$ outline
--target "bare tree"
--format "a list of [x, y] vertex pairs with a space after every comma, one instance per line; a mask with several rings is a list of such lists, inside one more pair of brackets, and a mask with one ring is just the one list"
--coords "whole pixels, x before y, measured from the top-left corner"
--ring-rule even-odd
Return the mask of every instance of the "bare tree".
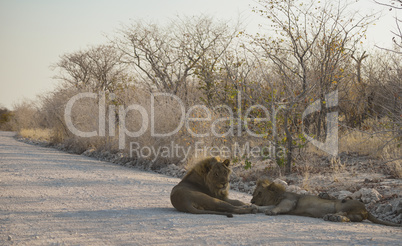
[[[283, 109], [284, 121], [284, 130], [286, 134], [287, 158], [286, 171], [290, 173], [294, 138], [290, 129], [296, 117], [300, 117], [300, 110], [297, 106], [318, 97], [321, 102], [321, 110], [312, 121], [316, 124], [315, 135], [321, 137], [326, 137], [325, 125], [324, 121], [326, 116], [325, 95], [331, 91], [337, 89], [338, 85], [346, 77], [345, 72], [346, 61], [350, 58], [350, 54], [355, 48], [358, 41], [362, 38], [369, 23], [374, 20], [374, 16], [360, 16], [356, 14], [349, 14], [346, 10], [348, 6], [337, 3], [309, 1], [308, 2], [295, 0], [278, 1], [259, 0], [259, 6], [254, 11], [267, 18], [274, 32], [268, 37], [259, 35], [253, 39], [259, 48], [256, 52], [261, 53], [276, 66], [283, 92], [282, 98], [276, 101], [278, 106], [280, 101], [287, 106]], [[324, 131], [320, 130], [324, 127]]]
[[[390, 31], [395, 35], [392, 39], [393, 42], [396, 48], [395, 50], [386, 49], [397, 53], [402, 55], [402, 31], [401, 24], [402, 26], [402, 21], [400, 18], [396, 17], [395, 18], [396, 31]], [[393, 9], [398, 10], [402, 10], [402, 0], [389, 0], [387, 1], [374, 1], [377, 3], [383, 6], [389, 7], [389, 11], [392, 11]]]
[[34, 101], [28, 100], [24, 100], [22, 101], [14, 104], [13, 106], [14, 110], [13, 111], [13, 115], [11, 119], [12, 125], [14, 131], [19, 131], [22, 129], [30, 129], [37, 128], [41, 123], [42, 119], [38, 109], [37, 105]]
[[0, 106], [0, 130], [7, 131], [11, 131], [12, 129], [11, 122], [10, 122], [13, 116], [13, 112], [4, 107], [1, 107], [1, 104]]
[[[228, 57], [232, 55], [236, 52], [237, 45], [234, 40], [237, 36], [236, 33], [237, 27], [232, 28], [224, 27], [227, 25], [222, 23], [220, 27], [217, 31], [221, 32], [222, 34], [216, 42], [200, 59], [195, 67], [194, 74], [197, 78], [198, 88], [204, 93], [203, 101], [208, 105], [212, 106], [215, 97], [219, 97], [221, 102], [224, 101], [221, 89], [226, 86], [221, 84], [226, 82], [222, 73], [227, 67]], [[233, 60], [238, 56], [232, 56]]]
[[125, 66], [120, 63], [121, 56], [113, 46], [107, 45], [102, 45], [98, 46], [89, 48], [89, 49], [63, 55], [58, 63], [56, 63], [53, 67], [60, 70], [60, 74], [54, 78], [59, 79], [68, 86], [72, 86], [79, 89], [85, 88], [97, 92], [102, 91], [113, 92], [127, 81], [127, 75], [125, 72]]
[[228, 31], [228, 26], [224, 23], [215, 24], [212, 18], [204, 16], [189, 18], [177, 18], [173, 20], [166, 26], [162, 26], [152, 23], [145, 23], [141, 21], [136, 21], [132, 25], [124, 27], [119, 33], [120, 37], [113, 42], [123, 54], [122, 61], [133, 65], [144, 82], [151, 90], [156, 89], [160, 91], [176, 94], [182, 89], [186, 94], [187, 86], [193, 81], [193, 77], [195, 70], [208, 90], [213, 82], [211, 71], [215, 69], [216, 63], [230, 43], [233, 38], [233, 31]]

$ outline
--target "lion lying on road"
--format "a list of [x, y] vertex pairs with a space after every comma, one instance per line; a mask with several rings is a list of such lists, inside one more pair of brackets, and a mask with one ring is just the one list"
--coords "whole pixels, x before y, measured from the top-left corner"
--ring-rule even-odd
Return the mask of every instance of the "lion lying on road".
[[172, 204], [178, 211], [196, 214], [216, 214], [225, 215], [229, 217], [233, 217], [232, 213], [238, 214], [257, 213], [257, 208], [253, 205], [249, 205], [237, 200], [232, 200], [228, 198], [229, 183], [229, 179], [231, 171], [229, 167], [230, 161], [226, 160], [220, 163], [216, 158], [208, 158], [196, 164], [186, 175], [179, 184], [178, 184], [172, 189], [170, 198]]
[[346, 199], [341, 200], [329, 198], [325, 199], [311, 195], [302, 195], [290, 192], [286, 192], [283, 185], [272, 183], [268, 180], [259, 180], [255, 189], [251, 203], [260, 206], [272, 206], [270, 207], [262, 207], [266, 209], [265, 214], [270, 215], [284, 214], [304, 216], [319, 218], [323, 218], [325, 220], [341, 222], [358, 222], [367, 219], [374, 223], [391, 226], [402, 226], [402, 225], [379, 220], [369, 213], [362, 202], [356, 200]]

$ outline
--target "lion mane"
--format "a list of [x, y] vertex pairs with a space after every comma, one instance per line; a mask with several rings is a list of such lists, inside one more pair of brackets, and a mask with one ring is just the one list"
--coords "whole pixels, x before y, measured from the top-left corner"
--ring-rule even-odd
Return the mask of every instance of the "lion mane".
[[231, 172], [230, 166], [230, 161], [227, 159], [222, 162], [215, 158], [207, 158], [197, 163], [173, 189], [172, 189], [170, 197], [172, 205], [179, 211], [196, 214], [219, 214], [231, 217], [235, 214], [257, 213], [256, 206], [249, 205], [237, 200], [232, 200], [228, 198], [229, 190], [229, 180]]

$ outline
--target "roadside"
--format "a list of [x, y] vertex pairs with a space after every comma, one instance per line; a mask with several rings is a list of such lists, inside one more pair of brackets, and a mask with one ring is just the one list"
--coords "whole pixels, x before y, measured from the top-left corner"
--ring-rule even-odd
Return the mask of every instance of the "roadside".
[[[334, 223], [312, 218], [289, 216], [268, 217], [262, 214], [252, 215], [237, 215], [233, 218], [213, 215], [194, 215], [177, 212], [170, 204], [169, 195], [173, 186], [178, 183], [179, 179], [97, 160], [89, 157], [70, 154], [50, 148], [45, 148], [16, 141], [11, 132], [0, 132], [0, 241], [6, 245], [136, 245], [152, 244], [173, 245], [253, 245], [264, 244], [277, 245], [310, 244], [337, 245], [341, 244], [390, 245], [399, 245], [402, 240], [401, 229], [372, 224], [368, 222], [360, 223]], [[231, 191], [230, 196], [247, 202], [252, 198], [248, 194]]]
[[[250, 166], [246, 168], [246, 160], [232, 159], [233, 163], [231, 164], [233, 171], [231, 178], [231, 190], [247, 193], [251, 195], [255, 188], [258, 178], [268, 178], [284, 185], [288, 191], [303, 194], [313, 194], [317, 195], [321, 192], [325, 192], [341, 200], [348, 196], [361, 201], [365, 203], [367, 209], [378, 218], [389, 222], [402, 224], [402, 172], [400, 160], [389, 162], [381, 158], [376, 158], [362, 151], [358, 152], [342, 152], [336, 157], [332, 157], [309, 148], [310, 152], [299, 156], [295, 160], [292, 173], [284, 176], [284, 169], [279, 167], [275, 162], [269, 159], [263, 160], [257, 159], [247, 162]], [[91, 147], [77, 151], [77, 145], [82, 145], [83, 140], [73, 143], [69, 141], [56, 144], [52, 143], [51, 132], [47, 129], [32, 129], [19, 131], [17, 140], [36, 145], [50, 147], [70, 153], [74, 153], [132, 168], [159, 173], [172, 177], [182, 178], [195, 160], [183, 163], [167, 159], [159, 160], [154, 162], [149, 159], [131, 158], [124, 152], [108, 149]], [[397, 153], [397, 149], [390, 152]], [[354, 139], [349, 138], [352, 143]]]

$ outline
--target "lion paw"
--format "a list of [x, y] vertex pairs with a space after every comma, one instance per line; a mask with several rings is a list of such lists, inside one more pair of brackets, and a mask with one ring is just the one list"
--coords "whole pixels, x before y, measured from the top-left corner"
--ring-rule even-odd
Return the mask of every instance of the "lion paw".
[[247, 205], [241, 206], [241, 208], [246, 209], [250, 211], [250, 213], [256, 214], [258, 211], [258, 207], [256, 205], [252, 204], [251, 205]]
[[350, 219], [347, 217], [343, 215], [335, 214], [328, 214], [324, 216], [323, 219], [327, 221], [338, 222], [350, 222]]
[[319, 193], [318, 197], [322, 199], [331, 200], [336, 200], [336, 198], [332, 196], [325, 192], [320, 192], [322, 193]]
[[271, 210], [267, 210], [266, 209], [265, 214], [270, 216], [277, 215], [277, 213]]
[[251, 213], [256, 214], [258, 211], [258, 207], [255, 205], [251, 205]]

